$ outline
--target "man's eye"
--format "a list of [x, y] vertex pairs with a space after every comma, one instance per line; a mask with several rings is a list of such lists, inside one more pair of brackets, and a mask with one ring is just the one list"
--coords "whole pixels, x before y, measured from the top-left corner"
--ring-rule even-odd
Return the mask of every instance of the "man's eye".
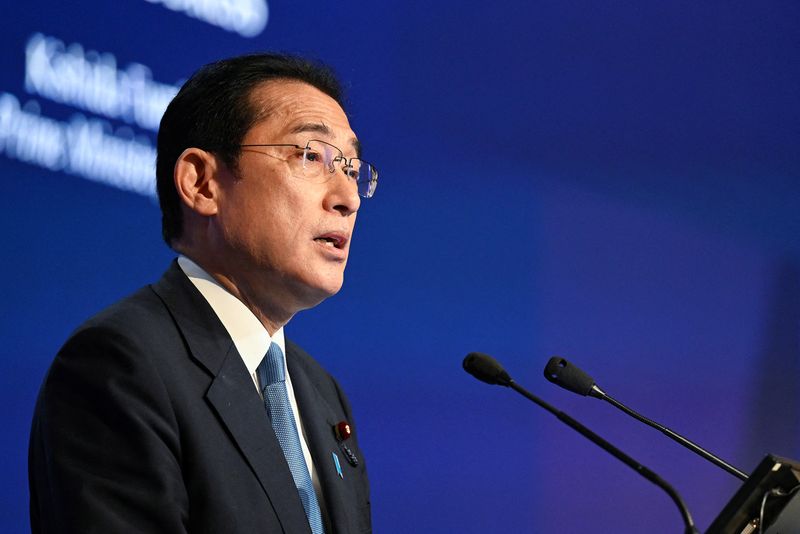
[[306, 161], [315, 163], [323, 161], [323, 157], [321, 153], [310, 151], [305, 152], [305, 157]]

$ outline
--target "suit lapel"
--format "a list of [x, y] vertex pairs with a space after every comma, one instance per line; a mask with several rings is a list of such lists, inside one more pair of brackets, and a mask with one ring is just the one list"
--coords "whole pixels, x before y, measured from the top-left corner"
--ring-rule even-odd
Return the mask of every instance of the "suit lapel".
[[313, 373], [305, 363], [302, 356], [291, 344], [287, 342], [287, 361], [294, 391], [306, 435], [309, 448], [318, 474], [328, 513], [335, 532], [350, 532], [355, 530], [350, 527], [354, 522], [351, 509], [352, 503], [357, 502], [357, 497], [348, 481], [339, 477], [332, 454], [336, 453], [343, 467], [346, 460], [343, 456], [335, 437], [334, 425], [344, 418], [333, 410], [329, 402], [321, 394]]
[[285, 490], [295, 485], [285, 460], [282, 451], [266, 416], [263, 403], [255, 388], [242, 359], [225, 329], [207, 302], [174, 261], [160, 281], [152, 287], [166, 305], [183, 335], [193, 358], [214, 377], [205, 397], [218, 415], [264, 490], [285, 531], [297, 532], [300, 525], [305, 525], [305, 532], [311, 533], [306, 516], [297, 492]]

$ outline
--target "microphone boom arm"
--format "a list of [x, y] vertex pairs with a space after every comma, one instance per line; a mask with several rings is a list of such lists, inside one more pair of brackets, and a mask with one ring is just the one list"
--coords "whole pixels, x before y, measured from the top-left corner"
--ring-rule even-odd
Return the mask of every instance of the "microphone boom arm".
[[748, 481], [749, 475], [728, 463], [690, 440], [680, 435], [666, 427], [636, 412], [607, 394], [603, 393], [599, 398], [601, 398], [639, 421], [658, 430], [680, 444], [721, 468], [743, 481]]
[[663, 489], [670, 497], [679, 509], [685, 526], [685, 534], [699, 534], [692, 517], [684, 501], [675, 489], [655, 473], [619, 449], [567, 414], [557, 409], [531, 393], [511, 379], [507, 386], [551, 413], [574, 430], [578, 432], [651, 482]]
[[595, 382], [593, 378], [581, 369], [560, 356], [553, 356], [548, 362], [544, 370], [544, 375], [547, 380], [565, 389], [584, 396], [589, 396], [604, 400], [635, 419], [656, 429], [695, 453], [743, 481], [748, 481], [749, 475], [731, 465], [695, 443], [664, 426], [643, 416], [605, 393]]

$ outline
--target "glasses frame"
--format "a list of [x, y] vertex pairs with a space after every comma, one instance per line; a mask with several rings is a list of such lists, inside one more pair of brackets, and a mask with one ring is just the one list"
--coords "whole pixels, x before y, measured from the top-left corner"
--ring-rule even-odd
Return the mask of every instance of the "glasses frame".
[[[309, 139], [305, 146], [294, 144], [244, 144], [238, 145], [238, 148], [279, 147], [289, 147], [304, 150], [304, 159], [306, 151], [310, 150], [310, 143], [314, 142], [326, 145], [336, 150], [340, 155], [332, 159], [328, 173], [333, 174], [336, 170], [334, 163], [341, 161], [343, 162], [342, 170], [345, 171], [352, 166], [353, 160], [357, 160], [363, 165], [367, 165], [373, 171], [368, 181], [374, 183], [373, 188], [367, 188], [368, 194], [358, 194], [363, 198], [371, 198], [377, 188], [378, 177], [379, 173], [375, 166], [359, 157], [346, 158], [341, 149], [325, 141], [317, 139]], [[360, 180], [356, 180], [357, 185]]]

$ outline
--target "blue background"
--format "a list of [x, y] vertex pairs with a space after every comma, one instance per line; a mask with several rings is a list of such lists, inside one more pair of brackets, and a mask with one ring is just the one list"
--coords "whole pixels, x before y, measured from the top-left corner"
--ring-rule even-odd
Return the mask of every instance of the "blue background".
[[[739, 486], [738, 480], [598, 401], [576, 397], [544, 381], [541, 371], [551, 354], [566, 356], [590, 372], [607, 392], [750, 472], [766, 452], [800, 458], [800, 90], [800, 5], [795, 2], [500, 1], [483, 3], [269, 1], [269, 22], [259, 37], [246, 38], [143, 0], [4, 2], [0, 38], [0, 91], [38, 102], [42, 115], [65, 120], [77, 110], [25, 92], [25, 45], [35, 32], [116, 56], [119, 69], [134, 61], [151, 67], [155, 81], [176, 84], [208, 61], [256, 50], [283, 50], [313, 55], [333, 65], [348, 85], [352, 124], [382, 177], [376, 196], [362, 205], [343, 291], [316, 309], [299, 314], [286, 331], [337, 376], [351, 397], [371, 476], [375, 532], [681, 532], [680, 516], [664, 494], [551, 417], [507, 390], [482, 385], [461, 371], [461, 358], [471, 350], [494, 354], [519, 382], [579, 419], [660, 474], [681, 492], [703, 530]], [[173, 255], [160, 241], [159, 211], [153, 199], [15, 160], [0, 150], [2, 189], [2, 343], [0, 464], [6, 482], [0, 495], [0, 524], [7, 533], [27, 531], [27, 435], [35, 397], [46, 368], [69, 332], [94, 312], [160, 276]]]

